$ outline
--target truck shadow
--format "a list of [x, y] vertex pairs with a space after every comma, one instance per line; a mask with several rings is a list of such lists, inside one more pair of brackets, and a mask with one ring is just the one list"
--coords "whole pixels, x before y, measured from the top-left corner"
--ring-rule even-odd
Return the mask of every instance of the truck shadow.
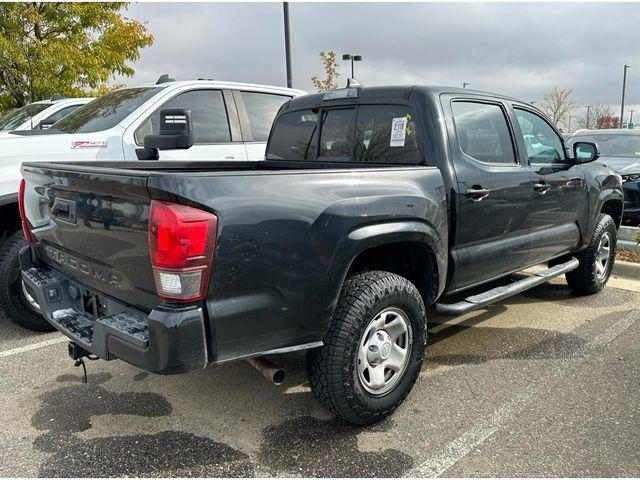
[[[32, 427], [43, 432], [35, 438], [33, 445], [36, 450], [51, 454], [40, 466], [39, 475], [45, 477], [117, 477], [121, 476], [168, 477], [240, 477], [290, 475], [333, 477], [398, 477], [413, 466], [413, 458], [395, 449], [381, 448], [374, 451], [359, 451], [358, 436], [361, 432], [383, 432], [393, 427], [392, 419], [374, 426], [361, 428], [348, 425], [333, 418], [323, 419], [300, 413], [276, 415], [265, 425], [256, 425], [260, 433], [253, 447], [254, 457], [215, 439], [215, 434], [197, 435], [187, 430], [202, 420], [199, 414], [209, 412], [204, 427], [211, 423], [211, 432], [221, 432], [218, 423], [223, 422], [232, 432], [244, 432], [242, 424], [246, 419], [232, 413], [251, 410], [254, 404], [243, 402], [246, 394], [244, 384], [238, 384], [232, 393], [211, 394], [204, 402], [197, 392], [181, 405], [178, 420], [170, 418], [179, 412], [159, 393], [110, 391], [106, 386], [112, 378], [111, 373], [89, 374], [87, 385], [80, 383], [80, 375], [66, 374], [55, 379], [62, 385], [41, 395], [39, 408], [31, 418]], [[192, 382], [207, 381], [212, 391], [221, 391], [226, 377], [225, 369], [212, 369], [200, 372], [191, 378]], [[143, 430], [138, 434], [118, 434], [129, 423], [140, 423], [120, 415], [144, 417]], [[269, 403], [268, 392], [276, 396], [283, 396], [277, 387], [258, 383], [257, 390], [262, 386], [267, 395], [261, 395], [263, 402]], [[285, 403], [306, 402], [307, 393], [283, 397]], [[287, 366], [298, 370], [295, 375], [300, 379], [303, 357], [298, 356]], [[108, 426], [104, 436], [99, 436], [106, 425], [103, 418], [97, 428], [91, 421], [98, 416], [107, 416]], [[268, 406], [276, 413], [280, 408], [278, 400]], [[140, 385], [137, 373], [131, 379], [131, 385]], [[179, 384], [180, 377], [168, 377]], [[213, 406], [226, 397], [224, 404]], [[175, 390], [176, 385], [169, 385], [169, 390]], [[178, 423], [180, 430], [172, 429]], [[185, 390], [178, 384], [177, 390]]]
[[[156, 393], [136, 392], [111, 392], [102, 385], [112, 377], [109, 373], [90, 375], [88, 384], [72, 383], [41, 395], [42, 406], [33, 416], [31, 422], [34, 429], [47, 431], [35, 439], [34, 446], [37, 450], [53, 454], [40, 466], [39, 475], [45, 477], [110, 477], [133, 476], [214, 476], [234, 477], [253, 475], [253, 466], [247, 455], [224, 444], [188, 433], [170, 430], [152, 434], [109, 436], [84, 440], [74, 434], [91, 429], [91, 417], [101, 415], [132, 415], [146, 417], [151, 421], [155, 418], [169, 416], [172, 412], [172, 406], [163, 396]], [[59, 382], [78, 381], [75, 375], [64, 375], [57, 378]]]

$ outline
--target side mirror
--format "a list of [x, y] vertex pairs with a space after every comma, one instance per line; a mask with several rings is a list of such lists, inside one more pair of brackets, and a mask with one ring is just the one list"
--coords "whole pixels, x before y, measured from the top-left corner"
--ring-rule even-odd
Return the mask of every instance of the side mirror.
[[599, 158], [599, 149], [596, 143], [588, 142], [577, 142], [573, 144], [573, 151], [575, 162], [578, 164], [588, 163], [593, 161]]
[[175, 149], [187, 149], [194, 145], [194, 141], [192, 125], [191, 111], [183, 109], [164, 109], [160, 111], [160, 124], [159, 135], [149, 135], [144, 138], [144, 149], [151, 149], [166, 150]]
[[55, 122], [44, 120], [43, 120], [38, 124], [37, 128], [42, 130], [47, 129], [49, 129]]

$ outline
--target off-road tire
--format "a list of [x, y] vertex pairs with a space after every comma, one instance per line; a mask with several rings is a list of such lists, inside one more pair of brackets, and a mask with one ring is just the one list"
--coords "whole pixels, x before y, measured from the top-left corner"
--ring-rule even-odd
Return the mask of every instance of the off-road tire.
[[55, 330], [53, 326], [38, 312], [30, 306], [22, 290], [22, 278], [20, 273], [19, 252], [26, 244], [22, 231], [18, 231], [9, 234], [0, 247], [0, 308], [7, 317], [20, 326], [29, 330], [45, 332]]
[[[324, 339], [324, 347], [308, 351], [307, 357], [307, 373], [311, 389], [321, 403], [343, 421], [354, 424], [363, 425], [374, 423], [393, 413], [409, 394], [419, 374], [425, 353], [427, 335], [425, 306], [420, 294], [414, 285], [403, 277], [385, 271], [370, 271], [351, 275], [345, 282], [330, 327]], [[399, 308], [406, 314], [411, 324], [412, 336], [410, 357], [401, 378], [393, 389], [381, 396], [372, 395], [363, 388], [358, 377], [356, 361], [359, 342], [368, 324], [379, 312], [390, 307]]]
[[[617, 231], [615, 223], [611, 216], [607, 214], [600, 214], [598, 218], [597, 224], [590, 242], [587, 248], [575, 256], [580, 263], [578, 268], [565, 274], [566, 281], [573, 292], [582, 295], [588, 295], [600, 292], [605, 286], [611, 274], [615, 259], [617, 236]], [[607, 231], [610, 237], [610, 257], [606, 267], [606, 275], [599, 279], [596, 270], [596, 257], [601, 239]]]

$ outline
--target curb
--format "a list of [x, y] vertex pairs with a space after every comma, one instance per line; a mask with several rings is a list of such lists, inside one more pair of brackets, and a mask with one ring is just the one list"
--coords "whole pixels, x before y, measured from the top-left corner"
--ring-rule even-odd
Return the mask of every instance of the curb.
[[635, 243], [634, 236], [635, 238], [635, 232], [637, 231], [637, 227], [622, 226], [618, 229], [618, 233], [617, 237], [619, 241], [620, 240]]
[[634, 241], [623, 240], [621, 239], [617, 241], [617, 249], [619, 250], [623, 250], [635, 252], [640, 252], [640, 245], [636, 244], [637, 243]]
[[631, 280], [640, 280], [640, 264], [631, 262], [616, 260], [613, 267], [612, 275], [616, 277]]

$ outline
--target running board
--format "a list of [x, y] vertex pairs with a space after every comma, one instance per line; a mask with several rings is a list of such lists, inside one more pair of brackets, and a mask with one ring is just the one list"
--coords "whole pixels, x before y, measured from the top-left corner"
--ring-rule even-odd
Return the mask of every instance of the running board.
[[579, 261], [572, 257], [569, 261], [544, 270], [505, 286], [500, 286], [479, 294], [468, 297], [464, 300], [453, 304], [446, 304], [436, 303], [435, 310], [437, 314], [442, 315], [454, 316], [463, 314], [486, 306], [517, 294], [543, 283], [547, 282], [553, 278], [575, 269], [579, 266]]

